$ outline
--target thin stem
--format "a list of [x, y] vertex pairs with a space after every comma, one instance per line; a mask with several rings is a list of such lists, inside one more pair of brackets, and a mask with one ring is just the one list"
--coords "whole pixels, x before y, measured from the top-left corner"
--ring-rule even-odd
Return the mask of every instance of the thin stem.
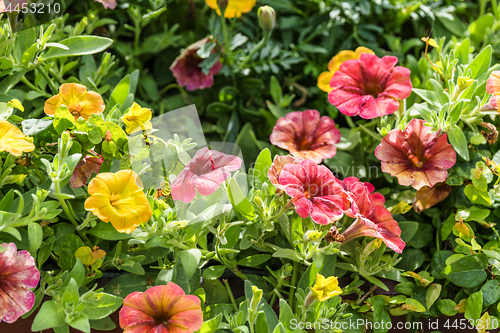
[[293, 304], [295, 291], [298, 277], [299, 266], [299, 262], [295, 261], [294, 260], [293, 266], [293, 270], [291, 283], [289, 299], [289, 304], [291, 308], [293, 308]]
[[236, 312], [237, 310], [238, 312], [238, 307], [231, 289], [227, 280], [228, 279], [223, 279], [223, 282], [225, 286], [229, 296], [231, 302]]
[[39, 72], [40, 72], [47, 82], [53, 93], [53, 94], [57, 94], [57, 89], [54, 83], [50, 77], [41, 65], [42, 64], [40, 64], [35, 65], [35, 66]]
[[51, 95], [45, 92], [38, 88], [30, 82], [23, 76], [21, 79], [22, 82], [31, 89], [40, 93], [44, 95], [43, 96], [48, 98], [52, 97]]
[[227, 31], [226, 21], [225, 14], [225, 9], [223, 10], [221, 10], [221, 23], [223, 36], [224, 42], [224, 51], [227, 55], [230, 47], [229, 41], [229, 37]]

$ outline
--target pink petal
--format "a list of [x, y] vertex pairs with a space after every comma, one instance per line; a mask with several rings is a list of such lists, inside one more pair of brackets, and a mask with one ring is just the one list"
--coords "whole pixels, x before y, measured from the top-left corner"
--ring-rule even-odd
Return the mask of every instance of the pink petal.
[[189, 171], [190, 170], [184, 169], [178, 176], [171, 184], [171, 195], [174, 200], [180, 200], [187, 203], [192, 201], [196, 195], [196, 191], [193, 182], [196, 175]]
[[394, 68], [394, 69], [383, 92], [384, 96], [393, 97], [399, 99], [405, 99], [409, 97], [411, 93], [412, 88], [412, 84], [410, 78], [410, 70], [407, 68], [399, 66]]
[[359, 60], [361, 69], [365, 84], [367, 82], [378, 84], [380, 86], [385, 86], [388, 82], [394, 68], [398, 61], [397, 57], [391, 56], [385, 56], [379, 59], [376, 55], [365, 53], [360, 56]]
[[309, 200], [302, 196], [303, 197], [298, 197], [296, 200], [294, 197], [293, 203], [299, 216], [303, 218], [305, 218], [309, 216], [311, 212], [313, 206], [310, 200]]
[[139, 325], [147, 325], [152, 327], [156, 326], [154, 318], [150, 315], [139, 309], [134, 308], [129, 306], [123, 306], [119, 313], [119, 323], [121, 328], [124, 329], [132, 325], [136, 326]]
[[330, 195], [328, 196], [315, 197], [311, 199], [312, 205], [311, 219], [316, 223], [324, 225], [332, 223], [340, 219], [343, 215], [343, 209], [338, 207], [344, 207], [344, 199], [340, 196]]

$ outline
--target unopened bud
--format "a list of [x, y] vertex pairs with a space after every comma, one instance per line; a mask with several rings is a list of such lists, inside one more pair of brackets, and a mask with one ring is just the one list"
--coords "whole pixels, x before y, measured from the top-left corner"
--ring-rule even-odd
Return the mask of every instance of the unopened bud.
[[458, 77], [457, 83], [460, 91], [462, 91], [466, 89], [472, 85], [474, 81], [474, 79], [470, 79], [469, 77]]
[[316, 230], [309, 230], [304, 233], [303, 240], [304, 242], [315, 241], [319, 240], [321, 237], [322, 233]]
[[274, 29], [276, 21], [276, 14], [275, 10], [271, 7], [266, 5], [267, 6], [261, 6], [258, 10], [258, 14], [259, 24], [261, 28], [265, 31], [270, 32]]

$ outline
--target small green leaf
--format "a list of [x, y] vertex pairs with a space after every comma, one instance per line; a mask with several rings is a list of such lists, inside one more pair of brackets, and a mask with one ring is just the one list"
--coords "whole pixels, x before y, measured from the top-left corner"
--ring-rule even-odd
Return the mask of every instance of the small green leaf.
[[74, 127], [76, 123], [74, 117], [70, 112], [66, 106], [60, 106], [56, 111], [54, 115], [53, 126], [57, 133], [60, 134], [67, 129], [70, 129]]
[[63, 309], [57, 302], [50, 300], [43, 303], [38, 313], [33, 322], [31, 329], [34, 332], [40, 331], [48, 329], [55, 327], [62, 326], [65, 322], [66, 315]]
[[189, 279], [193, 276], [197, 268], [201, 258], [201, 252], [197, 249], [189, 249], [191, 250], [186, 250], [179, 252], [178, 256], [183, 266], [186, 277]]
[[209, 267], [203, 271], [203, 278], [207, 280], [213, 280], [217, 279], [222, 276], [226, 268], [227, 267], [220, 265], [217, 265]]
[[43, 59], [47, 59], [83, 55], [90, 54], [94, 54], [103, 51], [113, 43], [113, 40], [108, 38], [97, 36], [74, 36], [76, 37], [71, 37], [58, 42], [60, 44], [66, 46], [69, 50], [65, 50], [57, 47], [53, 47], [48, 50], [44, 55]]
[[271, 258], [271, 254], [258, 254], [256, 255], [252, 255], [238, 261], [236, 265], [247, 266], [251, 266], [249, 267], [257, 266], [267, 261]]
[[197, 333], [212, 333], [216, 332], [222, 319], [222, 313], [219, 313], [217, 316], [209, 320], [205, 321], [200, 329]]
[[447, 132], [450, 143], [456, 151], [461, 157], [467, 161], [469, 160], [469, 154], [467, 141], [463, 132], [459, 127], [455, 125], [451, 130]]
[[41, 245], [43, 237], [43, 233], [42, 228], [38, 223], [33, 222], [28, 225], [28, 234], [30, 249], [30, 254], [35, 255]]
[[465, 318], [471, 320], [469, 319], [478, 320], [481, 316], [483, 300], [483, 294], [481, 290], [479, 291], [474, 293], [467, 298], [465, 314], [464, 313]]

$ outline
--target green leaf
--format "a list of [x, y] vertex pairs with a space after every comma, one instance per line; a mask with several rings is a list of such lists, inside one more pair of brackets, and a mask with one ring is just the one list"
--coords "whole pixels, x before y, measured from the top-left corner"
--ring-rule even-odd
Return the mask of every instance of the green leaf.
[[79, 300], [79, 296], [78, 287], [77, 283], [74, 278], [70, 278], [69, 282], [64, 291], [63, 297], [62, 302], [63, 300], [63, 306], [67, 307], [66, 306], [66, 304], [74, 303], [73, 304], [73, 306], [77, 307], [76, 306]]
[[259, 179], [261, 183], [268, 181], [268, 171], [272, 164], [271, 154], [270, 150], [267, 148], [263, 150], [262, 150], [257, 158], [257, 159], [254, 166], [253, 177]]
[[24, 135], [29, 136], [33, 136], [39, 133], [48, 128], [52, 124], [53, 120], [51, 119], [29, 119], [22, 121], [22, 123], [21, 123]]
[[246, 197], [239, 186], [235, 178], [232, 178], [229, 182], [228, 191], [228, 195], [234, 208], [247, 219], [252, 220], [254, 219], [255, 215], [254, 207], [251, 203]]
[[67, 281], [71, 281], [71, 279], [74, 279], [78, 286], [79, 287], [83, 285], [85, 277], [85, 268], [81, 260], [77, 259], [75, 264], [68, 276]]
[[284, 299], [280, 299], [279, 304], [279, 308], [280, 312], [279, 313], [279, 317], [280, 323], [284, 326], [287, 333], [293, 333], [293, 331], [290, 327], [291, 322], [295, 317], [289, 305]]
[[90, 326], [92, 329], [101, 330], [114, 330], [112, 329], [116, 328], [116, 324], [112, 321], [110, 317], [109, 316], [98, 320], [90, 320]]
[[481, 288], [483, 299], [482, 308], [486, 310], [490, 305], [496, 302], [500, 299], [500, 287], [499, 282], [497, 279], [493, 279], [486, 282]]
[[482, 42], [486, 33], [486, 29], [491, 29], [495, 21], [494, 16], [490, 13], [486, 13], [478, 18], [469, 25], [468, 30], [470, 32], [470, 36], [473, 41], [478, 44]]
[[[369, 302], [373, 307], [373, 318], [374, 322], [382, 323], [383, 322], [390, 322], [391, 320], [390, 316], [385, 308], [385, 300], [383, 296], [374, 296], [369, 298]], [[374, 333], [386, 333], [389, 329], [384, 325], [380, 325], [378, 329], [374, 327]]]
[[465, 314], [464, 313], [465, 318], [471, 320], [469, 319], [478, 320], [481, 316], [483, 300], [483, 294], [481, 290], [479, 291], [474, 293], [467, 298]]
[[116, 86], [112, 93], [111, 94], [109, 102], [107, 107], [110, 111], [115, 105], [119, 104], [123, 104], [130, 92], [130, 76], [128, 73]]
[[222, 276], [226, 268], [225, 266], [220, 265], [217, 265], [209, 267], [203, 271], [203, 278], [206, 280], [213, 280], [217, 279]]
[[106, 317], [116, 311], [122, 304], [124, 300], [120, 297], [116, 296], [102, 292], [98, 293], [95, 293], [90, 301], [86, 302], [85, 308], [82, 313], [86, 315], [89, 319], [94, 320], [102, 319]]
[[301, 259], [295, 250], [282, 248], [278, 250], [273, 254], [273, 257], [289, 259], [291, 260], [300, 262], [302, 260]]
[[184, 250], [178, 253], [179, 258], [183, 266], [186, 277], [189, 279], [193, 276], [197, 268], [201, 258], [201, 252], [197, 249], [192, 249], [188, 250]]
[[99, 222], [95, 227], [91, 228], [87, 233], [91, 235], [97, 237], [101, 239], [113, 241], [120, 240], [130, 239], [131, 237], [129, 234], [123, 233], [118, 232], [112, 225], [111, 223], [101, 222]]
[[473, 288], [482, 284], [485, 280], [487, 276], [485, 271], [487, 268], [487, 262], [484, 255], [467, 255], [451, 263], [444, 268], [442, 275], [457, 286], [462, 287]]
[[282, 89], [280, 84], [277, 78], [273, 75], [271, 76], [270, 85], [270, 92], [274, 102], [276, 105], [280, 105], [281, 104], [282, 96]]
[[318, 273], [319, 273], [319, 269], [315, 265], [311, 265], [305, 272], [301, 277], [298, 283], [297, 288], [303, 289], [305, 291], [314, 284], [315, 281]]
[[438, 310], [442, 313], [447, 316], [452, 316], [456, 315], [457, 311], [456, 309], [455, 311], [456, 304], [453, 300], [449, 299], [441, 299], [436, 302], [436, 303]]
[[219, 313], [217, 316], [209, 320], [205, 321], [200, 329], [197, 333], [213, 333], [217, 330], [222, 319], [222, 313]]
[[78, 236], [74, 234], [69, 234], [66, 238], [63, 244], [62, 249], [62, 253], [59, 259], [59, 265], [62, 270], [69, 270], [75, 265], [77, 260], [75, 256], [75, 253], [79, 247], [85, 246], [83, 242]]
[[75, 36], [59, 41], [59, 43], [68, 47], [68, 50], [60, 49], [62, 48], [53, 47], [47, 51], [43, 58], [43, 59], [47, 59], [63, 57], [83, 55], [90, 54], [94, 54], [103, 51], [113, 43], [113, 40], [108, 38], [97, 36]]
[[433, 283], [428, 286], [426, 294], [426, 307], [429, 309], [439, 297], [442, 289], [442, 285]]
[[82, 314], [79, 315], [79, 316], [75, 318], [71, 321], [69, 323], [70, 326], [85, 333], [90, 333], [90, 326], [89, 319], [86, 315]]
[[54, 115], [53, 126], [57, 133], [60, 134], [67, 129], [70, 129], [74, 127], [76, 123], [74, 117], [70, 112], [66, 106], [60, 106], [56, 111]]
[[467, 161], [469, 160], [469, 154], [467, 141], [463, 132], [459, 127], [455, 125], [451, 130], [447, 132], [450, 143], [456, 151], [461, 157]]
[[470, 69], [472, 74], [471, 74], [470, 78], [473, 79], [477, 78], [488, 71], [490, 65], [491, 59], [492, 49], [491, 45], [487, 45], [474, 59], [466, 68], [465, 73]]
[[473, 185], [470, 184], [465, 187], [464, 192], [467, 197], [470, 200], [474, 203], [489, 206], [487, 205], [491, 205], [491, 199], [488, 192], [484, 191], [481, 191], [473, 186]]
[[416, 300], [411, 298], [407, 298], [405, 303], [407, 304], [412, 311], [419, 312], [425, 312], [426, 310], [426, 309], [421, 303]]
[[57, 302], [50, 300], [43, 303], [38, 313], [33, 322], [31, 329], [33, 332], [40, 331], [48, 329], [55, 327], [62, 326], [65, 322], [66, 315], [63, 309]]
[[256, 255], [252, 255], [238, 261], [236, 265], [247, 266], [251, 266], [249, 267], [257, 266], [269, 260], [272, 256], [269, 254], [258, 254]]
[[43, 237], [43, 233], [42, 228], [38, 223], [33, 222], [28, 225], [28, 235], [30, 248], [30, 252], [33, 256], [37, 252], [41, 245]]
[[439, 107], [441, 106], [441, 102], [440, 101], [437, 93], [429, 90], [419, 89], [414, 88], [412, 91], [423, 99], [423, 100], [432, 105]]

